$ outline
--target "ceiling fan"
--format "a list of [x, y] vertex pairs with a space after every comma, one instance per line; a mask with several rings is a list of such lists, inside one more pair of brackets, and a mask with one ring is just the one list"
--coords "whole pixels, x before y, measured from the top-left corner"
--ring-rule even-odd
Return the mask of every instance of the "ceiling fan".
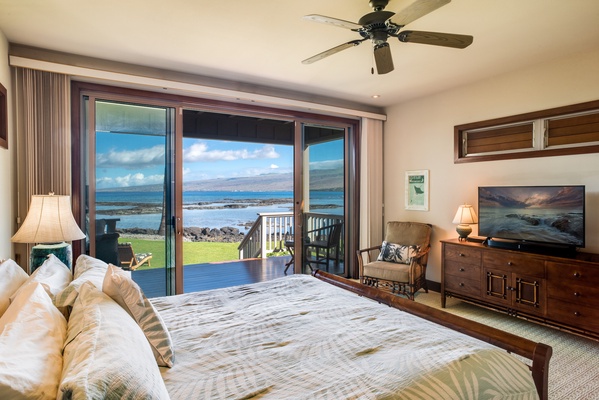
[[[390, 48], [387, 39], [392, 36], [402, 42], [418, 43], [463, 49], [470, 45], [473, 41], [473, 36], [456, 34], [421, 31], [401, 30], [405, 25], [449, 3], [452, 0], [417, 0], [397, 14], [384, 10], [390, 0], [370, 0], [369, 4], [374, 11], [362, 16], [357, 23], [330, 17], [314, 14], [304, 16], [304, 18], [312, 21], [329, 24], [348, 29], [358, 33], [362, 38], [347, 42], [315, 55], [302, 61], [303, 64], [310, 64], [348, 48], [356, 46], [367, 40], [372, 40], [374, 51], [374, 58], [378, 74], [385, 74], [393, 71], [394, 67]], [[391, 21], [392, 16], [395, 21]]]

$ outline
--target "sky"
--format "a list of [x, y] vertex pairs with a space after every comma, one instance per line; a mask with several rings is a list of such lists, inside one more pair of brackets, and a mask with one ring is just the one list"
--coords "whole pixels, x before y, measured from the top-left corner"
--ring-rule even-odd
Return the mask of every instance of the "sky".
[[[245, 177], [273, 173], [293, 173], [293, 146], [195, 139], [185, 138], [183, 142], [183, 182], [221, 178]], [[98, 189], [136, 186], [163, 183], [164, 169], [164, 136], [158, 136], [96, 132], [96, 184]], [[339, 168], [343, 163], [343, 147], [340, 141], [335, 141], [312, 146], [310, 150], [310, 169]]]

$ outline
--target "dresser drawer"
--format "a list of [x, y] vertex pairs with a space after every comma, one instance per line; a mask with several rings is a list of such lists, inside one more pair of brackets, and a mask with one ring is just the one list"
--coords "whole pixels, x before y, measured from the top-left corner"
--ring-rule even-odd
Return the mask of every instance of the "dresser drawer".
[[460, 263], [469, 264], [480, 265], [482, 257], [482, 253], [480, 249], [472, 248], [465, 246], [446, 244], [444, 248], [444, 256], [445, 260], [450, 260], [459, 261]]
[[547, 315], [551, 316], [550, 318], [561, 323], [569, 325], [580, 329], [592, 331], [599, 334], [599, 309], [579, 304], [571, 303], [549, 298], [547, 304]]
[[565, 300], [572, 303], [580, 304], [599, 309], [599, 287], [582, 285], [578, 282], [573, 282], [569, 280], [557, 280], [547, 279], [547, 288], [548, 296], [552, 298]]
[[480, 281], [481, 277], [481, 268], [479, 265], [469, 264], [451, 260], [445, 261], [444, 268], [445, 274], [454, 276], [455, 277], [450, 279], [468, 279], [476, 281]]
[[491, 267], [511, 271], [515, 273], [544, 278], [545, 276], [545, 260], [526, 254], [515, 254], [504, 252], [498, 253], [494, 251], [490, 251], [483, 254], [483, 265], [486, 267]]
[[445, 292], [452, 292], [457, 294], [461, 294], [473, 297], [480, 298], [480, 290], [481, 292], [480, 280], [475, 280], [463, 278], [463, 279], [453, 276], [448, 276], [445, 280]]
[[549, 261], [547, 264], [547, 275], [548, 279], [559, 285], [563, 284], [580, 285], [595, 287], [599, 287], [599, 267], [584, 263], [570, 264]]

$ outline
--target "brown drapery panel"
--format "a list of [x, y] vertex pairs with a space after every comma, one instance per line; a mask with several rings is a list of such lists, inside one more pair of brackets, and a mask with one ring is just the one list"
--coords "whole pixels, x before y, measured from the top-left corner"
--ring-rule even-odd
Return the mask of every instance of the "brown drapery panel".
[[[15, 98], [15, 116], [17, 167], [17, 215], [21, 223], [27, 214], [31, 196], [53, 192], [58, 195], [71, 195], [71, 133], [70, 104], [70, 77], [65, 75], [23, 68], [14, 68]], [[17, 245], [15, 253], [21, 254], [20, 261], [21, 265], [28, 264], [28, 256], [22, 256], [29, 253], [29, 248]]]

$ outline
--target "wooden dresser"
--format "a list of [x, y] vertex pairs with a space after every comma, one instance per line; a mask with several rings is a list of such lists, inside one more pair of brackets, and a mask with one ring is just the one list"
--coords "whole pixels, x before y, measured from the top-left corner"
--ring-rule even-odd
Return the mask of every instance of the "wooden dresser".
[[588, 253], [578, 253], [576, 258], [564, 258], [489, 247], [480, 243], [455, 240], [442, 240], [442, 259], [441, 304], [444, 309], [448, 296], [457, 298], [516, 316], [543, 323], [599, 340], [599, 255]]

